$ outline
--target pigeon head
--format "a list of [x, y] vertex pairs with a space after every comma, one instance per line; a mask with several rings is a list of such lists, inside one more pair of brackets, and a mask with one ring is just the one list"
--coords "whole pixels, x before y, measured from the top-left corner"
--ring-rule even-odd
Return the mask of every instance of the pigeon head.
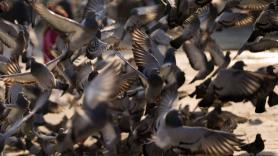
[[234, 69], [243, 70], [244, 69], [244, 65], [245, 66], [247, 65], [242, 61], [238, 61], [231, 67]]
[[271, 65], [269, 67], [268, 65], [266, 69], [267, 73], [272, 74], [274, 74], [274, 71], [275, 67]]
[[262, 134], [257, 134], [256, 136], [256, 140], [262, 140], [261, 135]]
[[231, 58], [230, 57], [231, 52], [229, 51], [227, 51], [225, 57]]
[[176, 8], [171, 8], [173, 9], [170, 9], [168, 14], [169, 14], [167, 18], [168, 25], [170, 29], [175, 28], [177, 26], [178, 26], [177, 12]]
[[165, 119], [165, 122], [167, 126], [175, 128], [177, 127], [181, 127], [182, 125], [182, 123], [179, 112], [177, 110], [173, 110], [169, 112], [168, 112]]
[[84, 25], [85, 27], [90, 29], [94, 29], [98, 27], [99, 27], [100, 23], [96, 20], [96, 16], [94, 12], [89, 12], [84, 20]]
[[265, 147], [264, 142], [266, 141], [262, 139], [261, 134], [257, 134], [255, 140], [255, 142], [254, 142], [256, 146], [262, 149], [264, 149], [264, 145]]
[[26, 69], [30, 69], [33, 63], [34, 64], [36, 62], [34, 57], [27, 57], [26, 61], [27, 59], [26, 65]]
[[173, 64], [171, 63], [165, 63], [161, 66], [159, 75], [163, 78], [168, 76], [172, 71], [173, 67]]
[[169, 48], [166, 53], [165, 60], [164, 58], [164, 63], [171, 63], [176, 64], [175, 51], [177, 50], [173, 48]]
[[209, 78], [207, 79], [199, 85], [197, 86], [196, 87], [196, 97], [197, 99], [202, 98], [206, 95], [207, 90], [211, 82], [211, 78]]
[[29, 103], [28, 98], [27, 100], [21, 92], [19, 95], [18, 93], [18, 96], [17, 101], [16, 101], [19, 107], [23, 109], [26, 109], [27, 111], [30, 101]]
[[176, 75], [176, 80], [178, 87], [178, 88], [182, 86], [184, 83], [186, 79], [185, 77], [185, 73], [183, 72], [177, 72]]
[[209, 62], [208, 60], [207, 68], [208, 66], [208, 71], [211, 72], [214, 70], [214, 60], [212, 58]]
[[97, 71], [93, 71], [89, 74], [88, 79], [88, 81], [92, 81], [98, 74], [98, 72]]
[[155, 73], [151, 73], [148, 78], [150, 84], [156, 86], [158, 86], [163, 85], [163, 81], [161, 77], [157, 74]]

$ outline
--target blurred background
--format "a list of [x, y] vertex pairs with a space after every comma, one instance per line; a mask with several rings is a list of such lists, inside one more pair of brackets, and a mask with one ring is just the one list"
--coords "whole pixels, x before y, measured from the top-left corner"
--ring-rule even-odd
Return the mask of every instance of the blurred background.
[[[23, 22], [36, 24], [35, 30], [41, 45], [42, 41], [42, 37], [44, 32], [47, 27], [47, 25], [37, 17], [35, 22], [33, 21], [35, 16], [33, 12], [30, 7], [24, 1], [20, 0], [11, 0], [7, 2], [10, 3], [10, 10], [1, 14], [1, 17], [12, 22], [16, 21], [21, 24], [25, 24]], [[217, 41], [223, 50], [234, 50], [240, 48], [243, 43], [247, 40], [247, 38], [251, 33], [252, 29], [252, 25], [248, 25], [250, 26], [246, 26], [238, 28], [226, 28], [216, 32], [213, 34], [213, 38]], [[160, 0], [148, 1], [150, 0], [109, 0], [110, 2], [108, 6], [107, 5], [108, 16], [113, 19], [122, 24], [124, 24], [130, 15], [133, 8], [142, 6], [151, 5], [148, 3], [154, 3], [161, 4]], [[77, 21], [81, 21], [83, 12], [87, 1], [83, 0], [42, 0], [46, 5], [47, 3], [48, 8], [55, 12], [67, 17], [73, 19]], [[218, 6], [224, 4], [224, 0], [213, 0], [214, 3], [217, 3]], [[153, 18], [152, 16], [148, 18]]]

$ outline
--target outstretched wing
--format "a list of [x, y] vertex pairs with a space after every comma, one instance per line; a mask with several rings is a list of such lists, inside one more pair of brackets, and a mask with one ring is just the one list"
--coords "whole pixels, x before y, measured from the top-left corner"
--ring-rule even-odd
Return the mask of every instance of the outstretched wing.
[[99, 102], [107, 101], [113, 92], [113, 91], [115, 88], [117, 80], [117, 72], [115, 69], [118, 63], [117, 62], [113, 62], [109, 64], [108, 64], [102, 72], [88, 84], [87, 88], [85, 91], [84, 103], [85, 105], [90, 107], [91, 108], [95, 108]]
[[179, 105], [178, 104], [178, 94], [176, 85], [173, 85], [169, 87], [164, 89], [163, 93], [162, 91], [162, 95], [161, 104], [160, 102], [158, 113], [159, 111], [159, 116], [162, 116], [166, 113], [172, 109], [178, 109]]
[[77, 22], [68, 18], [61, 16], [53, 12], [48, 9], [40, 2], [36, 1], [32, 1], [31, 4], [32, 7], [35, 11], [38, 14], [48, 23], [53, 27], [61, 32], [68, 33], [82, 32], [83, 30], [81, 25]]
[[194, 153], [199, 153], [211, 155], [229, 155], [234, 153], [232, 152], [239, 150], [239, 147], [241, 143], [241, 140], [236, 137], [237, 136], [233, 134], [220, 131], [210, 130], [206, 128], [198, 127], [189, 127], [183, 126], [185, 127], [174, 128], [170, 130], [169, 129], [169, 134], [173, 134], [171, 136], [171, 140], [175, 141], [176, 145], [174, 147], [179, 150], [183, 151], [184, 150], [189, 150]]
[[105, 16], [105, 0], [88, 0], [86, 7], [84, 11], [84, 13], [83, 18], [87, 16], [88, 14], [89, 13], [94, 12], [94, 14], [98, 16], [103, 17]]
[[225, 99], [225, 98], [229, 99], [234, 98], [239, 99], [248, 97], [252, 95], [256, 92], [262, 87], [265, 80], [268, 79], [268, 80], [275, 79], [275, 78], [276, 77], [263, 74], [245, 71], [241, 71], [229, 69], [229, 70], [222, 70], [214, 81], [215, 89], [216, 94]]

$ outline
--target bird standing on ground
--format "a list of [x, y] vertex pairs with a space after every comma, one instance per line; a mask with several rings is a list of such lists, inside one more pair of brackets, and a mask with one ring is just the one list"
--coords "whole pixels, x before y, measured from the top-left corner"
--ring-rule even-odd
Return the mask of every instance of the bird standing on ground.
[[241, 146], [240, 148], [245, 151], [252, 155], [256, 156], [259, 153], [263, 151], [265, 147], [264, 142], [265, 140], [262, 139], [261, 134], [257, 134], [255, 139], [254, 142], [247, 144]]

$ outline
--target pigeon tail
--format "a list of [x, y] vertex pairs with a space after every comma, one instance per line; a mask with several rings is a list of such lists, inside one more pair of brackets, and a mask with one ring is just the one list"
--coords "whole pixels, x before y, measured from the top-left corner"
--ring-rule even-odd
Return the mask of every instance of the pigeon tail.
[[272, 107], [278, 104], [278, 95], [274, 92], [272, 91], [269, 96], [268, 103], [269, 107]]
[[266, 97], [260, 97], [256, 100], [258, 101], [255, 103], [251, 102], [255, 105], [256, 109], [255, 107], [255, 113], [262, 113], [266, 111], [265, 107]]

